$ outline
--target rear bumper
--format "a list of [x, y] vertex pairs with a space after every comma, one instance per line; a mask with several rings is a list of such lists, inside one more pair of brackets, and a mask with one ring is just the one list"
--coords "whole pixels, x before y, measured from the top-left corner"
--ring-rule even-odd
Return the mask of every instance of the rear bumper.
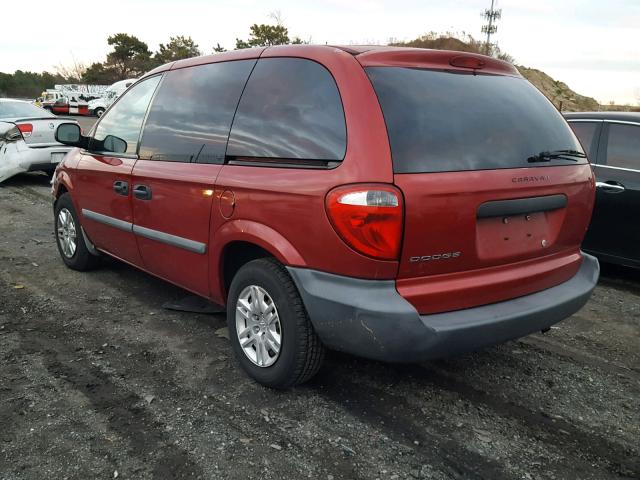
[[288, 267], [298, 288], [315, 329], [326, 346], [367, 358], [391, 362], [415, 362], [458, 354], [497, 344], [547, 328], [572, 315], [586, 303], [599, 278], [599, 263], [594, 257], [583, 253], [584, 259], [576, 275], [564, 283], [536, 293], [497, 303], [456, 311], [426, 315], [420, 315], [411, 304], [398, 294], [394, 281], [380, 281], [356, 279], [307, 269]]
[[54, 170], [60, 160], [53, 162], [52, 159], [52, 154], [60, 154], [62, 157], [68, 153], [73, 147], [58, 145], [53, 146], [39, 147], [31, 147], [27, 146], [18, 152], [19, 153], [18, 162], [26, 171], [43, 170]]

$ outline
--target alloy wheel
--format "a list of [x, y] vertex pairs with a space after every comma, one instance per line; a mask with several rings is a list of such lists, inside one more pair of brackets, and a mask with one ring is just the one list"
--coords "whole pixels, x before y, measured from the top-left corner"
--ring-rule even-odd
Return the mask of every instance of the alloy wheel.
[[71, 213], [67, 208], [63, 208], [58, 212], [57, 225], [57, 238], [63, 254], [66, 258], [72, 258], [76, 252], [77, 246], [77, 235], [75, 222]]
[[272, 298], [264, 288], [256, 285], [250, 285], [242, 290], [236, 303], [236, 331], [241, 348], [251, 362], [260, 367], [268, 367], [274, 364], [278, 358], [281, 350], [282, 334], [282, 327], [276, 306]]

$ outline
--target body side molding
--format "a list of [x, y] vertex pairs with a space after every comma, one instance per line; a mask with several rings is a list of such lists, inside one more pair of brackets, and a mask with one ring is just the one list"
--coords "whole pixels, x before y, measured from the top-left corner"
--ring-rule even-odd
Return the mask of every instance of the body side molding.
[[187, 250], [199, 254], [205, 254], [207, 250], [207, 246], [205, 243], [199, 242], [163, 232], [151, 229], [137, 225], [133, 225], [133, 233], [139, 236], [164, 243], [173, 246]]
[[86, 209], [82, 209], [83, 216], [93, 220], [124, 231], [131, 232], [136, 235], [190, 251], [199, 254], [205, 254], [207, 250], [207, 244], [178, 236], [156, 230], [151, 229], [134, 224]]
[[82, 215], [87, 218], [121, 230], [131, 232], [133, 228], [133, 224], [129, 222], [115, 218], [86, 209], [82, 209]]

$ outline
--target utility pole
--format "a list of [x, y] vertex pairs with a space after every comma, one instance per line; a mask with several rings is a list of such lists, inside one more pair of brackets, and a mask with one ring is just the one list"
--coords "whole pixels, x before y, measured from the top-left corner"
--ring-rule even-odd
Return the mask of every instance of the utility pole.
[[488, 24], [483, 25], [481, 31], [487, 35], [486, 40], [486, 53], [488, 56], [491, 52], [491, 46], [490, 39], [492, 34], [496, 33], [497, 29], [496, 21], [501, 18], [501, 9], [494, 9], [494, 4], [495, 0], [491, 0], [491, 8], [487, 9], [480, 14], [488, 21]]

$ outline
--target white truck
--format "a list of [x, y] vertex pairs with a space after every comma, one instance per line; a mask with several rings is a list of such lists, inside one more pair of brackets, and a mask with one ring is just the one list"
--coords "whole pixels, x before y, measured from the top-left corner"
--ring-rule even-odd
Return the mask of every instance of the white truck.
[[[88, 114], [87, 109], [87, 101], [91, 99], [101, 97], [109, 86], [105, 85], [70, 84], [56, 84], [53, 89], [46, 89], [34, 103], [39, 106], [55, 113], [65, 113]], [[81, 109], [74, 112], [76, 107]]]
[[42, 92], [41, 96], [36, 100], [35, 104], [47, 110], [51, 110], [52, 105], [61, 99], [65, 97], [64, 93], [58, 90], [54, 89], [47, 89], [46, 91]]
[[138, 80], [136, 79], [127, 79], [125, 80], [119, 81], [106, 88], [106, 89], [101, 97], [91, 100], [88, 105], [89, 110], [89, 114], [95, 115], [100, 117], [111, 104], [130, 86]]

